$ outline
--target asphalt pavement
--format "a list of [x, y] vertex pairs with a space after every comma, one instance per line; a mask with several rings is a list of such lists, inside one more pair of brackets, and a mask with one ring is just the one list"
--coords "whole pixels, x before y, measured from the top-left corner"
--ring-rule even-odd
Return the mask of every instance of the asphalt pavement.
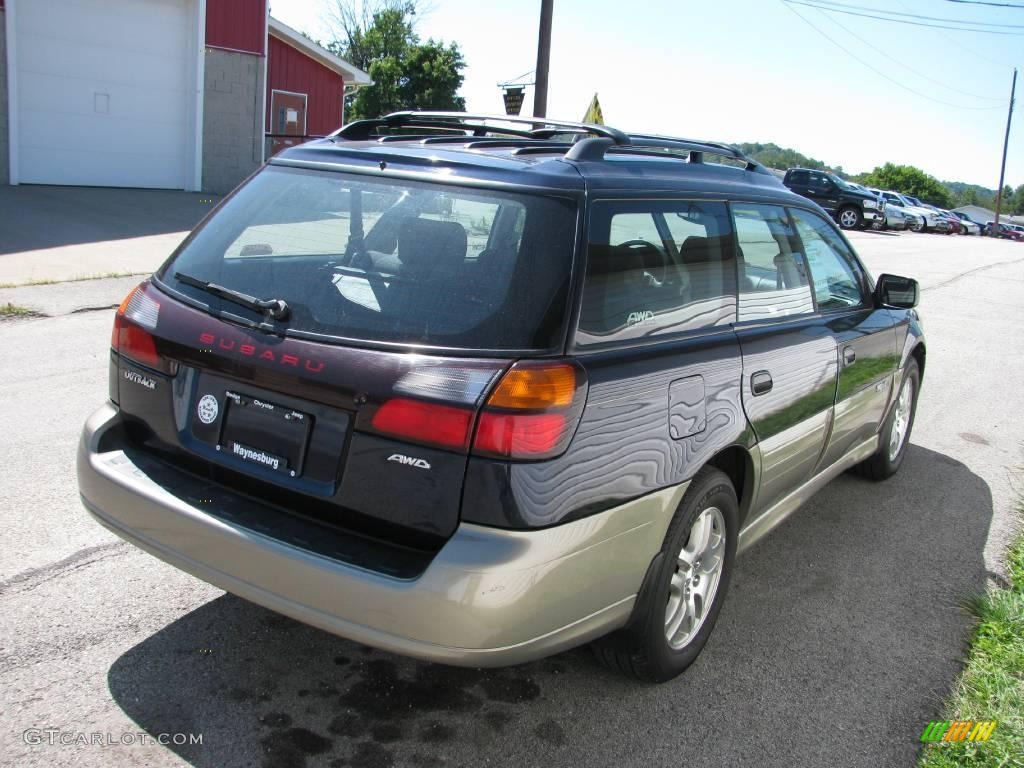
[[935, 715], [958, 671], [971, 626], [961, 601], [1002, 578], [1000, 555], [1013, 527], [1013, 471], [1022, 461], [1019, 384], [1024, 380], [1024, 245], [978, 238], [860, 233], [851, 238], [873, 272], [907, 274], [920, 279], [929, 358], [911, 447], [899, 475], [881, 485], [848, 475], [838, 478], [740, 560], [717, 627], [700, 658], [682, 677], [661, 686], [640, 685], [599, 667], [585, 648], [506, 670], [464, 670], [417, 662], [366, 648], [289, 620], [208, 586], [130, 547], [91, 521], [79, 504], [74, 472], [75, 443], [83, 420], [105, 399], [111, 310], [65, 313], [71, 305], [90, 305], [116, 290], [104, 281], [80, 282], [75, 301], [38, 299], [48, 317], [0, 322], [0, 525], [4, 531], [0, 567], [0, 764], [23, 766], [193, 765], [201, 768], [320, 766], [911, 766], [922, 729]]

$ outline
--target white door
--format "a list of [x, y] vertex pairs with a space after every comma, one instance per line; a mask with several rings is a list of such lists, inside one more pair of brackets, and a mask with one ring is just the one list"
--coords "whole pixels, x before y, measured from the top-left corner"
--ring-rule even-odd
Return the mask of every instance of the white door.
[[195, 0], [17, 0], [15, 21], [17, 82], [17, 178], [24, 183], [185, 189], [190, 179], [189, 165], [194, 149], [194, 46]]

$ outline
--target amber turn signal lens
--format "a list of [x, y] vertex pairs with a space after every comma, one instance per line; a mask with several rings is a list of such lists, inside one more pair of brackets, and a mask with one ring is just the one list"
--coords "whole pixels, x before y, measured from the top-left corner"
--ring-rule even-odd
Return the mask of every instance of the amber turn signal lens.
[[577, 373], [574, 367], [565, 363], [549, 364], [527, 364], [519, 363], [512, 367], [502, 378], [499, 384], [487, 401], [487, 407], [521, 410], [543, 410], [551, 408], [564, 408], [572, 404], [577, 387]]

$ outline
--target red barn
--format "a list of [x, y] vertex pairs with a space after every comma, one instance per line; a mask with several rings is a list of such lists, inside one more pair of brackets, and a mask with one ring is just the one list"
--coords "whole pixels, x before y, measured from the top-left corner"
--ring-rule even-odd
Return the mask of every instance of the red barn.
[[274, 151], [297, 142], [292, 136], [303, 137], [322, 136], [337, 129], [344, 122], [344, 93], [347, 85], [360, 86], [371, 83], [368, 76], [345, 61], [317, 45], [271, 16], [269, 22], [266, 120], [265, 129], [268, 135], [274, 137]]
[[225, 192], [234, 187], [281, 145], [332, 132], [342, 124], [345, 90], [371, 84], [369, 76], [268, 15], [267, 0], [0, 0], [0, 183], [20, 183], [167, 188]]

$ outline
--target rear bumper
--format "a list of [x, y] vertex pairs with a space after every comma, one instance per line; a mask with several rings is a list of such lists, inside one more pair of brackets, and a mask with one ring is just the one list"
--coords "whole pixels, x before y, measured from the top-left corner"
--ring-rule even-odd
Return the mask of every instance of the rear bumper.
[[540, 531], [507, 531], [463, 523], [417, 579], [399, 579], [331, 559], [218, 518], [175, 495], [172, 483], [158, 483], [141, 470], [113, 439], [100, 440], [121, 421], [117, 407], [107, 403], [85, 425], [78, 451], [78, 478], [82, 499], [90, 514], [115, 534], [174, 566], [216, 586], [295, 619], [367, 645], [426, 660], [473, 667], [502, 666], [530, 661], [586, 642], [626, 624], [649, 562], [660, 548], [666, 529], [685, 490], [685, 484], [658, 492], [591, 517]]

